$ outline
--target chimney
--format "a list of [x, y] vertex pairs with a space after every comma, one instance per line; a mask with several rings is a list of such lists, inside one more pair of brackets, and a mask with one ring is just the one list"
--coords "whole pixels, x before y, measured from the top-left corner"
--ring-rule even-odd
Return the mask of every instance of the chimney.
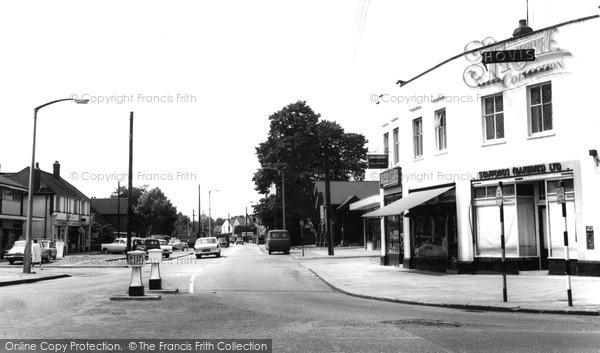
[[39, 168], [40, 167], [36, 165], [36, 168], [34, 168], [33, 173], [33, 191], [35, 192], [39, 191], [39, 190], [41, 186], [41, 173]]
[[58, 161], [55, 161], [53, 165], [53, 173], [54, 177], [59, 178], [60, 178], [60, 165]]
[[533, 32], [533, 29], [527, 25], [527, 20], [523, 19], [519, 20], [519, 27], [513, 31], [513, 37], [519, 37], [529, 33]]

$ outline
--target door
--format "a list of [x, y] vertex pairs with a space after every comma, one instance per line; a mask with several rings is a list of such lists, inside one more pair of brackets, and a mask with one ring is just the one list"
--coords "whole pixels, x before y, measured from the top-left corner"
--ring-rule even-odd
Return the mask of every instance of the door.
[[541, 204], [538, 208], [538, 224], [540, 247], [540, 267], [543, 271], [548, 269], [548, 253], [547, 230], [547, 219], [546, 206]]

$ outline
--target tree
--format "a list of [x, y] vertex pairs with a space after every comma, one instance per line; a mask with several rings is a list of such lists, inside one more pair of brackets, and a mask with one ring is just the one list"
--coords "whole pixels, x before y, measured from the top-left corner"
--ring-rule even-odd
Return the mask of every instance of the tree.
[[[131, 226], [131, 230], [140, 234], [139, 231], [142, 226], [142, 221], [138, 215], [135, 210], [138, 204], [140, 199], [146, 191], [147, 193], [148, 185], [144, 185], [140, 187], [134, 186], [132, 190], [132, 205], [131, 205], [133, 212], [132, 219], [128, 220]], [[128, 188], [124, 186], [119, 186], [110, 196], [110, 198], [115, 198], [128, 199]], [[122, 216], [127, 218], [127, 213]], [[125, 231], [122, 228], [121, 231]]]
[[[319, 121], [320, 115], [315, 113], [303, 100], [286, 106], [270, 116], [270, 128], [268, 138], [255, 149], [261, 168], [254, 175], [255, 189], [262, 194], [267, 194], [272, 184], [276, 184], [278, 197], [281, 198], [281, 176], [279, 171], [285, 174], [286, 222], [294, 240], [299, 240], [299, 220], [305, 220], [314, 214], [313, 185], [314, 181], [323, 179], [327, 171], [331, 180], [363, 180], [366, 167], [366, 139], [362, 134], [348, 133], [337, 123], [325, 120]], [[275, 206], [281, 218], [281, 201], [274, 198], [263, 198], [254, 208], [257, 215], [265, 224], [271, 224], [265, 220], [275, 213]]]
[[174, 236], [183, 237], [183, 235], [187, 235], [189, 230], [190, 232], [191, 228], [191, 221], [189, 217], [185, 215], [184, 215], [180, 212], [178, 212], [176, 218], [174, 229], [175, 227], [175, 229], [172, 235]]
[[134, 210], [140, 222], [138, 230], [138, 234], [144, 235], [157, 234], [166, 234], [170, 235], [174, 232], [177, 219], [177, 211], [170, 201], [158, 187], [143, 193], [138, 202]]
[[94, 250], [101, 250], [100, 247], [102, 243], [112, 243], [115, 239], [114, 230], [113, 226], [109, 224], [105, 225], [101, 225], [95, 222], [90, 225], [91, 231], [90, 248]]

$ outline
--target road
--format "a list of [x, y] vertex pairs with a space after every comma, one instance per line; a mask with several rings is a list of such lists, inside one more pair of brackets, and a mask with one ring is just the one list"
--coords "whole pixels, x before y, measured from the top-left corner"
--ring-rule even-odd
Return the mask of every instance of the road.
[[[598, 352], [600, 348], [600, 318], [580, 316], [479, 312], [391, 303], [351, 297], [334, 291], [308, 270], [288, 255], [266, 255], [252, 243], [224, 248], [221, 258], [208, 257], [197, 260], [192, 256], [166, 261], [160, 266], [164, 287], [179, 288], [180, 294], [163, 294], [161, 301], [109, 301], [110, 295], [126, 294], [131, 271], [126, 268], [109, 268], [105, 267], [74, 269], [70, 278], [0, 288], [0, 338], [118, 338], [139, 339], [150, 338], [173, 339], [272, 338], [275, 352], [564, 352]], [[144, 283], [149, 279], [149, 265], [143, 269]], [[46, 271], [64, 272], [63, 268]]]

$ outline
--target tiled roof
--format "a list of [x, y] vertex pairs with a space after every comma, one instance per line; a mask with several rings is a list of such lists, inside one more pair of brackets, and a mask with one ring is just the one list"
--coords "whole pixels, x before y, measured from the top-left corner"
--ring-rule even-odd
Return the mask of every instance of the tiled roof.
[[[38, 190], [34, 190], [34, 193], [51, 193], [60, 196], [64, 196], [79, 199], [89, 200], [89, 198], [75, 187], [61, 177], [57, 177], [50, 173], [40, 170], [40, 187]], [[16, 173], [5, 173], [4, 176], [20, 184], [25, 185], [29, 185], [29, 167], [27, 167]]]
[[0, 175], [0, 184], [4, 185], [18, 188], [23, 189], [27, 189], [27, 184], [25, 185], [23, 185], [19, 183], [4, 176]]
[[90, 201], [91, 207], [98, 213], [104, 215], [118, 215], [117, 208], [119, 206], [121, 216], [122, 215], [127, 215], [128, 198], [120, 198], [120, 201], [116, 198], [91, 198]]
[[[341, 205], [345, 200], [353, 195], [360, 199], [379, 193], [379, 181], [330, 181], [331, 203], [333, 205]], [[314, 193], [317, 197], [321, 192], [323, 197], [325, 192], [325, 181], [315, 181]]]

